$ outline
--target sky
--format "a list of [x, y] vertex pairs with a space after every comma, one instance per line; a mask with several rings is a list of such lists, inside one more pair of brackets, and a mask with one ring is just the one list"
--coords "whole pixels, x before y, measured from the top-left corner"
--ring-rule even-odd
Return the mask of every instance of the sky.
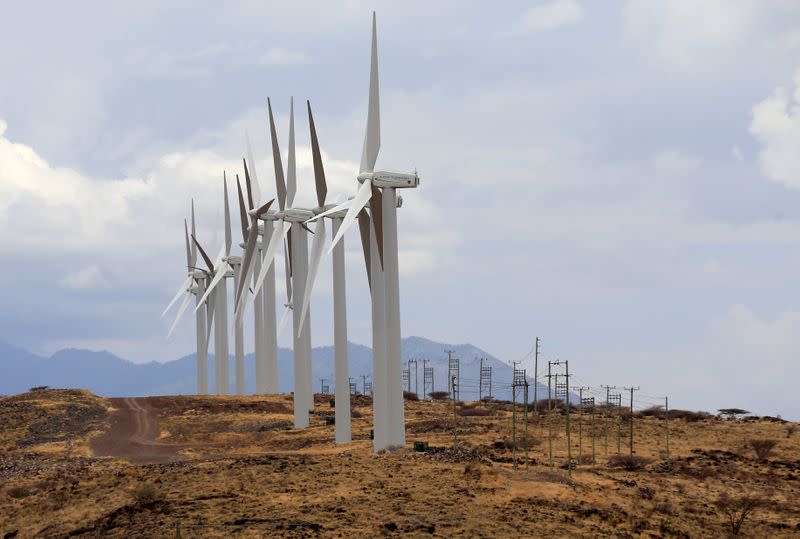
[[[536, 335], [542, 338], [542, 359], [568, 359], [577, 383], [639, 386], [645, 400], [668, 395], [674, 407], [712, 410], [735, 405], [758, 413], [800, 418], [794, 382], [800, 375], [800, 308], [795, 283], [800, 270], [800, 4], [792, 0], [672, 0], [667, 2], [551, 0], [535, 2], [229, 2], [225, 4], [144, 1], [135, 4], [28, 2], [5, 6], [0, 30], [0, 232], [0, 340], [46, 354], [67, 346], [109, 351], [136, 362], [171, 360], [194, 350], [194, 324], [188, 315], [170, 340], [165, 338], [172, 319], [158, 316], [186, 275], [182, 225], [194, 197], [201, 241], [221, 242], [222, 175], [241, 173], [245, 129], [252, 138], [263, 195], [274, 195], [274, 176], [268, 144], [266, 98], [271, 97], [285, 154], [290, 96], [295, 97], [298, 147], [298, 204], [314, 205], [313, 177], [304, 100], [311, 99], [329, 183], [329, 201], [354, 194], [366, 116], [371, 12], [377, 10], [382, 142], [378, 168], [419, 171], [420, 188], [405, 191], [399, 215], [402, 333], [453, 343], [469, 342], [507, 361], [523, 359], [531, 370], [530, 351]], [[369, 297], [356, 228], [346, 236], [349, 338], [370, 344]], [[312, 336], [315, 346], [333, 342], [331, 266], [324, 259], [312, 299]], [[283, 260], [278, 260], [279, 298], [283, 290]], [[279, 342], [291, 344], [288, 330]]]

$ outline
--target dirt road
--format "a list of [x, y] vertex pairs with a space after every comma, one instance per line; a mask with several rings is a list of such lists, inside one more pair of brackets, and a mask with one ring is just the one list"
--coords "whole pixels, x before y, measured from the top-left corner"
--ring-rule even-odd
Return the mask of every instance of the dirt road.
[[181, 459], [178, 455], [179, 446], [156, 441], [159, 435], [158, 411], [151, 406], [147, 398], [126, 397], [122, 398], [110, 399], [116, 410], [112, 415], [109, 429], [101, 435], [91, 440], [91, 448], [96, 456], [109, 456], [124, 457], [136, 462], [165, 462]]

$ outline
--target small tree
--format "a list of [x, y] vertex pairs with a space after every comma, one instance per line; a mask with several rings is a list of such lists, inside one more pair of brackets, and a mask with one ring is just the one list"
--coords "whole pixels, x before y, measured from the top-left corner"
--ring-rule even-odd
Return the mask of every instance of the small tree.
[[748, 496], [732, 497], [725, 493], [720, 496], [715, 503], [716, 507], [727, 517], [731, 535], [739, 535], [743, 524], [750, 514], [759, 507], [765, 505], [766, 500], [762, 498], [753, 496]]
[[759, 460], [767, 460], [773, 453], [774, 448], [777, 444], [777, 440], [765, 439], [752, 439], [748, 442]]
[[737, 416], [745, 415], [751, 413], [748, 411], [743, 409], [737, 408], [725, 408], [718, 410], [719, 414], [730, 420], [734, 420], [738, 418]]

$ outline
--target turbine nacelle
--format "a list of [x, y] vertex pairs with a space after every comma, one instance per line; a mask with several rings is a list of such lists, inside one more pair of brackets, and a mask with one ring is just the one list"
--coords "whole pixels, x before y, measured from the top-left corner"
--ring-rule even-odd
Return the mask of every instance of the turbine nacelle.
[[416, 188], [419, 184], [419, 178], [416, 172], [412, 173], [407, 173], [387, 171], [374, 171], [372, 172], [365, 172], [358, 175], [357, 178], [360, 184], [370, 179], [375, 187], [388, 188]]
[[294, 208], [288, 208], [283, 213], [283, 219], [287, 222], [299, 222], [303, 223], [308, 220], [314, 217], [314, 211], [310, 209]]

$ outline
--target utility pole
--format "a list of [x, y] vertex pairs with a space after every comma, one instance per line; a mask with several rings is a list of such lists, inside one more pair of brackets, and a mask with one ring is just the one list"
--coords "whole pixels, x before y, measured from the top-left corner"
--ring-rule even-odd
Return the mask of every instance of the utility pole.
[[[450, 380], [455, 376], [458, 382], [460, 379], [459, 358], [454, 357], [455, 351], [453, 350], [446, 350], [448, 357], [448, 380]], [[451, 392], [451, 398], [456, 401], [459, 400], [459, 394]], [[458, 389], [458, 383], [451, 387], [451, 389], [455, 388], [456, 392]]]
[[608, 452], [608, 412], [610, 404], [609, 399], [611, 389], [616, 389], [616, 386], [601, 385], [601, 387], [606, 389], [606, 396], [605, 405], [603, 410], [605, 446], [605, 453], [607, 456]]
[[565, 375], [566, 379], [565, 388], [566, 420], [567, 447], [568, 459], [567, 465], [568, 469], [568, 474], [571, 478], [572, 472], [571, 432], [570, 425], [570, 412], [571, 406], [569, 396], [569, 380], [570, 376], [569, 371], [568, 360], [565, 360]]
[[528, 470], [529, 464], [529, 454], [528, 431], [528, 403], [529, 385], [527, 381], [527, 377], [525, 375], [524, 386], [524, 398], [525, 402], [524, 421], [524, 429], [525, 451], [525, 469]]
[[327, 383], [327, 379], [323, 378], [320, 379], [321, 387], [321, 394], [327, 394], [329, 391], [329, 387]]
[[[434, 379], [434, 367], [428, 367], [429, 360], [423, 360], [423, 390], [426, 399], [430, 394], [435, 392]], [[428, 387], [430, 387], [430, 391], [428, 391]]]
[[367, 385], [366, 379], [367, 375], [362, 374], [362, 393], [363, 395], [367, 395]]
[[668, 462], [670, 457], [669, 454], [669, 406], [668, 397], [665, 397], [665, 430], [666, 452], [666, 459]]
[[595, 418], [596, 414], [595, 405], [595, 398], [591, 397], [591, 426], [592, 448], [592, 466], [596, 465], [595, 441], [596, 437], [595, 430]]
[[516, 449], [516, 377], [517, 367], [516, 369], [517, 362], [513, 362], [512, 387], [512, 458], [513, 468], [517, 470]]
[[[457, 444], [457, 399], [453, 398], [452, 400], [453, 404], [453, 416], [454, 420], [453, 433], [453, 447], [455, 448]], [[451, 395], [455, 395], [458, 389], [457, 386], [457, 380], [458, 380], [456, 376], [452, 376], [450, 380], [450, 385]]]
[[638, 386], [635, 387], [634, 386], [623, 388], [630, 391], [630, 414], [629, 418], [630, 424], [630, 456], [633, 456], [634, 450], [634, 399], [634, 391], [639, 390]]
[[[419, 398], [418, 391], [418, 360], [413, 358], [408, 360], [408, 364], [409, 378], [411, 371], [411, 365], [414, 364], [414, 392]], [[409, 381], [409, 393], [411, 390], [411, 386]]]
[[573, 391], [578, 389], [579, 395], [579, 400], [580, 404], [579, 413], [579, 455], [578, 464], [582, 463], [583, 450], [582, 449], [582, 429], [584, 410], [586, 404], [583, 397], [583, 391], [591, 388], [580, 386], [582, 387], [572, 388]]
[[354, 380], [351, 376], [349, 379], [350, 393], [352, 396], [356, 396], [358, 394], [357, 389], [357, 383], [352, 380]]
[[548, 445], [549, 463], [550, 467], [553, 467], [552, 442], [553, 433], [552, 424], [552, 386], [551, 382], [552, 374], [552, 361], [548, 361], [548, 376], [547, 374], [548, 382]]
[[410, 361], [402, 372], [402, 380], [404, 389], [407, 393], [411, 393], [410, 386]]
[[538, 361], [540, 346], [541, 339], [538, 337], [536, 337], [535, 348], [534, 376], [534, 408], [538, 419], [538, 412], [539, 414], [538, 405]]

